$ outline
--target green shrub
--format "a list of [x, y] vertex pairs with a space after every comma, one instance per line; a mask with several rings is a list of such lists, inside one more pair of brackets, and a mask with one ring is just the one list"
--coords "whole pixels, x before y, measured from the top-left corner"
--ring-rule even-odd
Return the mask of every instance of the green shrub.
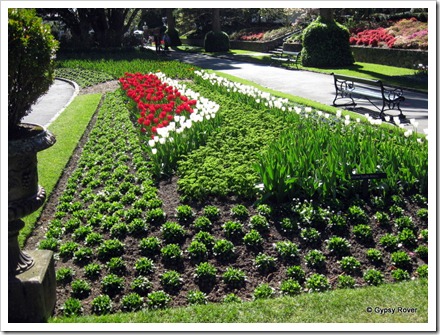
[[93, 315], [94, 314], [101, 315], [110, 314], [112, 310], [112, 303], [111, 298], [107, 295], [100, 295], [93, 299], [91, 305]]
[[351, 256], [344, 256], [339, 262], [342, 270], [348, 273], [354, 273], [360, 270], [361, 264], [355, 257]]
[[339, 275], [338, 278], [338, 285], [337, 283], [338, 288], [346, 289], [347, 288], [354, 288], [355, 284], [355, 282], [354, 278], [349, 275]]
[[152, 284], [148, 278], [143, 276], [139, 276], [135, 278], [131, 284], [131, 289], [135, 292], [142, 296], [146, 296], [152, 287]]
[[71, 282], [73, 277], [75, 273], [72, 268], [61, 268], [56, 271], [56, 279], [57, 283], [64, 284]]
[[123, 312], [133, 312], [141, 309], [143, 305], [144, 301], [142, 297], [137, 293], [130, 293], [130, 294], [123, 296], [121, 300], [121, 308]]
[[160, 208], [156, 208], [149, 210], [146, 215], [146, 220], [148, 223], [155, 224], [159, 224], [163, 223], [166, 217], [166, 215], [164, 211]]
[[191, 221], [194, 217], [194, 213], [192, 209], [189, 205], [179, 205], [176, 209], [176, 215], [179, 222], [183, 223], [187, 223]]
[[234, 244], [230, 241], [223, 239], [221, 239], [216, 241], [214, 246], [213, 247], [213, 254], [219, 259], [225, 261], [233, 259], [235, 256], [235, 249]]
[[331, 287], [328, 279], [325, 275], [321, 274], [313, 274], [307, 279], [306, 284], [306, 286], [309, 290], [309, 292], [322, 292], [327, 290]]
[[232, 238], [238, 238], [242, 236], [243, 234], [243, 224], [237, 221], [226, 221], [222, 226], [223, 230], [224, 230], [227, 237]]
[[333, 20], [326, 23], [320, 15], [316, 20], [309, 25], [303, 32], [302, 41], [303, 46], [301, 55], [302, 65], [310, 67], [340, 67], [354, 64], [354, 60], [349, 43], [349, 32], [345, 27]]
[[209, 232], [212, 228], [212, 223], [210, 219], [208, 217], [204, 216], [201, 216], [194, 220], [194, 226], [197, 231], [207, 231]]
[[301, 267], [300, 265], [296, 265], [294, 266], [290, 266], [286, 271], [287, 277], [294, 280], [299, 282], [301, 285], [305, 280], [305, 272]]
[[55, 58], [55, 54], [58, 47], [58, 43], [52, 34], [50, 26], [43, 23], [42, 19], [36, 15], [36, 9], [14, 8], [8, 9], [8, 127], [10, 135], [16, 131], [20, 122], [30, 111], [32, 106], [38, 99], [42, 95], [47, 91], [53, 82], [54, 76]]
[[410, 279], [410, 275], [408, 272], [408, 271], [401, 269], [397, 269], [392, 271], [391, 270], [391, 274], [395, 281], [401, 281], [408, 280]]
[[401, 231], [406, 228], [407, 229], [415, 230], [415, 226], [413, 221], [411, 217], [409, 216], [402, 216], [400, 217], [395, 219], [395, 224], [398, 230]]
[[245, 245], [251, 248], [258, 249], [256, 248], [260, 248], [263, 242], [263, 239], [260, 233], [257, 231], [253, 229], [252, 229], [243, 237], [243, 241]]
[[379, 225], [384, 226], [388, 226], [390, 222], [390, 218], [388, 214], [384, 212], [376, 212], [375, 216], [374, 216], [376, 220], [379, 224]]
[[398, 240], [406, 247], [410, 248], [416, 245], [417, 241], [417, 238], [413, 231], [414, 230], [408, 229], [410, 228], [405, 228], [400, 232], [398, 234]]
[[124, 286], [124, 278], [118, 276], [114, 274], [109, 274], [102, 279], [101, 284], [102, 289], [103, 293], [105, 293], [111, 296], [115, 295], [119, 293], [123, 290]]
[[101, 272], [101, 265], [96, 263], [91, 263], [84, 266], [84, 268], [85, 276], [90, 279], [94, 279], [98, 278]]
[[206, 52], [216, 52], [229, 51], [230, 46], [229, 45], [229, 36], [224, 32], [219, 32], [209, 31], [205, 36], [204, 43], [204, 47]]
[[155, 264], [154, 264], [153, 260], [150, 259], [146, 257], [142, 257], [138, 259], [135, 264], [134, 267], [135, 270], [138, 275], [147, 275], [153, 273], [155, 268]]
[[78, 264], [86, 264], [88, 263], [92, 260], [93, 256], [93, 251], [91, 248], [87, 247], [82, 247], [75, 251], [73, 257], [73, 261]]
[[208, 255], [208, 250], [204, 243], [197, 241], [192, 241], [188, 247], [187, 252], [189, 256], [190, 259], [196, 261], [200, 261], [206, 259]]
[[90, 226], [81, 226], [77, 228], [72, 235], [72, 239], [77, 242], [82, 241], [86, 238], [86, 236], [92, 232], [92, 227]]
[[349, 254], [351, 245], [348, 241], [347, 239], [337, 236], [332, 236], [327, 242], [327, 248], [331, 253], [336, 255], [341, 256], [348, 254]]
[[195, 241], [201, 242], [202, 243], [206, 246], [208, 250], [212, 250], [213, 247], [215, 243], [215, 240], [213, 236], [208, 232], [201, 231], [196, 234], [195, 235], [193, 239]]
[[265, 232], [269, 230], [269, 224], [265, 216], [259, 215], [255, 215], [250, 218], [250, 227], [260, 232]]
[[183, 281], [180, 274], [177, 271], [173, 270], [169, 270], [162, 274], [160, 278], [160, 281], [165, 290], [168, 291], [174, 292], [179, 289], [182, 285]]
[[420, 278], [428, 278], [428, 265], [424, 264], [424, 265], [419, 266], [416, 271], [417, 273]]
[[380, 250], [372, 248], [370, 248], [369, 250], [368, 248], [366, 255], [369, 260], [373, 263], [377, 264], [383, 261], [383, 256]]
[[254, 262], [257, 269], [263, 273], [266, 273], [274, 271], [277, 259], [274, 257], [263, 253], [259, 253], [255, 258]]
[[318, 230], [314, 228], [309, 227], [301, 230], [300, 235], [303, 240], [307, 243], [311, 245], [318, 244], [321, 240], [321, 235]]
[[292, 220], [289, 218], [284, 218], [279, 222], [280, 228], [280, 230], [286, 234], [291, 234], [295, 232], [299, 229], [298, 223], [297, 222]]
[[269, 205], [265, 204], [261, 204], [257, 206], [257, 210], [258, 214], [263, 216], [267, 218], [272, 214], [272, 209]]
[[287, 262], [292, 262], [298, 259], [300, 250], [296, 244], [290, 241], [279, 241], [281, 242], [276, 242], [274, 245], [275, 249], [282, 260], [283, 260]]
[[428, 257], [428, 247], [423, 245], [420, 245], [414, 250], [420, 258], [426, 261], [427, 261]]
[[198, 290], [190, 290], [187, 295], [187, 300], [190, 305], [199, 304], [206, 304], [207, 302], [207, 297], [205, 293]]
[[384, 277], [381, 271], [374, 269], [369, 269], [364, 272], [363, 278], [367, 284], [377, 286], [383, 283], [384, 281]]
[[136, 218], [138, 219], [134, 219], [128, 224], [127, 229], [128, 227], [128, 231], [132, 236], [139, 237], [145, 235], [148, 231], [148, 224], [142, 219]]
[[223, 299], [223, 303], [241, 303], [242, 301], [242, 299], [235, 294], [234, 293], [230, 293], [226, 295], [225, 295]]
[[207, 262], [202, 262], [196, 266], [194, 276], [198, 281], [210, 283], [215, 281], [217, 270], [214, 265], [211, 264]]
[[163, 291], [156, 291], [149, 293], [147, 297], [147, 303], [149, 308], [152, 309], [162, 309], [167, 307], [171, 300], [171, 298], [168, 294]]
[[349, 207], [347, 217], [348, 217], [348, 221], [353, 225], [362, 224], [366, 224], [369, 222], [369, 218], [366, 213], [364, 209], [363, 210], [360, 206], [354, 205]]
[[411, 267], [411, 259], [409, 255], [404, 251], [396, 251], [391, 254], [391, 260], [392, 264], [399, 268], [406, 269]]
[[428, 229], [424, 229], [422, 230], [421, 230], [419, 238], [420, 239], [425, 242], [428, 242]]
[[85, 238], [85, 244], [88, 246], [95, 246], [100, 244], [101, 242], [102, 244], [103, 239], [102, 235], [96, 232], [90, 232]]
[[428, 213], [429, 213], [427, 208], [422, 208], [417, 211], [417, 215], [422, 221], [427, 222], [428, 220]]
[[71, 287], [72, 291], [71, 293], [73, 297], [81, 299], [88, 297], [91, 291], [91, 288], [89, 283], [84, 280], [80, 279], [77, 279], [71, 283]]
[[100, 244], [100, 245], [97, 250], [98, 257], [103, 260], [107, 260], [113, 257], [117, 257], [122, 256], [125, 247], [123, 243], [117, 239], [109, 239], [111, 240], [106, 240]]
[[76, 298], [69, 297], [64, 303], [61, 308], [63, 315], [63, 316], [67, 317], [78, 316], [83, 314], [83, 307], [80, 300]]
[[161, 254], [164, 261], [164, 262], [169, 263], [177, 263], [181, 261], [183, 257], [183, 253], [180, 247], [176, 244], [170, 244], [161, 248]]
[[249, 212], [247, 208], [243, 205], [239, 204], [234, 206], [231, 208], [231, 213], [233, 217], [239, 220], [244, 220], [249, 217]]
[[173, 222], [168, 221], [161, 226], [160, 230], [162, 234], [163, 239], [168, 243], [180, 243], [184, 240], [187, 233], [185, 229], [180, 224]]
[[280, 287], [280, 290], [283, 295], [293, 296], [298, 295], [301, 291], [301, 286], [298, 281], [297, 281], [293, 279], [282, 280]]
[[203, 208], [203, 215], [210, 219], [212, 221], [214, 221], [218, 219], [220, 215], [220, 210], [216, 206], [210, 205], [208, 205]]
[[74, 252], [79, 248], [79, 244], [75, 242], [71, 241], [68, 241], [61, 245], [59, 249], [59, 254], [61, 258], [66, 259], [73, 257]]
[[379, 243], [381, 245], [387, 250], [389, 251], [393, 251], [396, 250], [399, 242], [398, 237], [390, 233], [386, 233], [385, 235], [380, 238]]
[[273, 297], [275, 293], [275, 290], [270, 285], [266, 283], [261, 283], [263, 284], [259, 284], [254, 290], [253, 294], [254, 300], [263, 299], [268, 299]]
[[160, 253], [161, 247], [161, 242], [159, 238], [155, 237], [146, 237], [148, 238], [143, 238], [139, 243], [139, 248], [142, 255], [147, 256], [154, 256]]
[[371, 241], [373, 237], [372, 230], [372, 228], [368, 225], [364, 224], [360, 224], [353, 227], [352, 231], [355, 237], [359, 240], [364, 243], [367, 243]]
[[246, 278], [245, 272], [237, 268], [229, 267], [228, 267], [224, 273], [222, 277], [225, 284], [232, 288], [239, 288], [243, 286], [245, 284]]
[[317, 269], [321, 268], [325, 266], [326, 258], [324, 254], [320, 251], [315, 249], [308, 252], [305, 256], [305, 262], [308, 267], [312, 268]]
[[55, 252], [57, 251], [59, 246], [59, 242], [57, 238], [52, 237], [48, 237], [40, 241], [38, 248], [38, 249], [43, 250], [50, 250]]

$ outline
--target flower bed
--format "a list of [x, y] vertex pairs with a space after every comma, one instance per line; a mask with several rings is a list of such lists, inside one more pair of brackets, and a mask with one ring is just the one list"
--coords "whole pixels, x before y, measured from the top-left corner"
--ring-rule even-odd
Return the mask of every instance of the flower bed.
[[[158, 135], [150, 129], [142, 131], [147, 114], [140, 116], [144, 104], [148, 104], [143, 93], [137, 103], [130, 102], [122, 91], [107, 95], [75, 170], [70, 176], [49, 225], [42, 230], [41, 248], [54, 250], [57, 256], [57, 300], [56, 315], [97, 314], [132, 311], [144, 308], [160, 308], [210, 302], [243, 301], [369, 285], [427, 276], [427, 196], [423, 190], [415, 188], [418, 168], [425, 160], [426, 139], [418, 141], [413, 134], [404, 135], [400, 132], [379, 132], [375, 125], [368, 135], [369, 143], [381, 140], [394, 145], [390, 150], [404, 157], [400, 175], [402, 188], [377, 193], [377, 184], [366, 199], [359, 196], [360, 187], [348, 198], [338, 196], [331, 201], [324, 202], [304, 193], [284, 203], [254, 203], [260, 176], [252, 164], [260, 158], [271, 156], [275, 146], [291, 139], [285, 134], [289, 128], [298, 138], [312, 131], [320, 132], [326, 122], [353, 133], [359, 122], [343, 118], [335, 119], [304, 107], [290, 105], [288, 101], [202, 72], [192, 74], [185, 88], [167, 78], [149, 75], [158, 85], [190, 97], [189, 89], [200, 94], [191, 108], [196, 109], [202, 97], [219, 106], [214, 118], [200, 123], [219, 119], [215, 130], [207, 136], [204, 144], [177, 158], [180, 192], [175, 177], [161, 181], [155, 178], [154, 149], [177, 141], [158, 141], [151, 147], [148, 142]], [[378, 162], [358, 161], [357, 169]], [[191, 136], [184, 136], [191, 128], [182, 131], [182, 142], [191, 141]], [[352, 145], [351, 151], [362, 151], [354, 140], [348, 140]], [[402, 152], [401, 141], [410, 147], [408, 153]], [[197, 112], [184, 111], [186, 120]], [[337, 146], [340, 142], [330, 138], [328, 144]], [[154, 106], [162, 99], [153, 100], [153, 95], [149, 99]], [[299, 169], [305, 167], [299, 161], [293, 164]], [[185, 100], [171, 99], [177, 106]], [[363, 128], [356, 136], [366, 136]], [[377, 131], [380, 136], [377, 140], [372, 134]], [[197, 201], [183, 201], [196, 197]]]
[[402, 49], [422, 49], [426, 50], [428, 47], [428, 36], [427, 23], [423, 23], [414, 18], [409, 19], [403, 19], [386, 28], [382, 27], [360, 31], [354, 31], [350, 39], [350, 44], [352, 45], [376, 47], [384, 47]]

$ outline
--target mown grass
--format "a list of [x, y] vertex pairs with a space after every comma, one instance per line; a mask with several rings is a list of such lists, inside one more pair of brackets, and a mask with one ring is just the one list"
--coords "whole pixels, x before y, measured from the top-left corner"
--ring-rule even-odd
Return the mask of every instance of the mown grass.
[[[392, 284], [385, 284], [381, 286], [355, 289], [341, 289], [321, 293], [301, 294], [295, 297], [286, 297], [241, 303], [196, 305], [183, 308], [178, 308], [159, 310], [147, 310], [134, 313], [120, 313], [103, 316], [72, 317], [68, 318], [60, 317], [50, 319], [49, 322], [56, 323], [428, 323], [428, 285], [426, 280], [416, 280]], [[394, 313], [387, 313], [381, 314], [378, 309], [394, 308]], [[398, 310], [399, 307], [416, 309], [411, 312], [403, 312]], [[373, 311], [368, 311], [369, 306]]]
[[[101, 98], [101, 94], [79, 95], [72, 102], [47, 129], [55, 135], [57, 141], [52, 147], [38, 153], [38, 164], [39, 184], [43, 186], [46, 191], [47, 198], [56, 186], [56, 185], [63, 172], [63, 171], [93, 115]], [[32, 232], [43, 208], [43, 207], [23, 219], [25, 226], [20, 232], [18, 239], [21, 246], [23, 246], [27, 238]]]

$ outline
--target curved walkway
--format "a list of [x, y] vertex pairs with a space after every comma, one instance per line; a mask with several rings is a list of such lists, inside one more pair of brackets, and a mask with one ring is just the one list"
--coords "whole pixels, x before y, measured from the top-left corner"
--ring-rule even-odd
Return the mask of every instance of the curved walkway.
[[47, 127], [53, 122], [70, 103], [78, 93], [79, 90], [77, 85], [70, 81], [59, 79], [55, 79], [53, 84], [50, 87], [47, 93], [42, 96], [32, 107], [31, 113], [26, 116], [22, 122], [38, 124]]

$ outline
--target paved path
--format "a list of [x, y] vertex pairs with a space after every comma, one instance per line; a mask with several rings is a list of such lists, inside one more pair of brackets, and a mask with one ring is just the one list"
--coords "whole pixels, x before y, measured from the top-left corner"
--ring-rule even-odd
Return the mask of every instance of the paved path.
[[78, 92], [78, 88], [75, 83], [63, 80], [55, 79], [53, 84], [49, 88], [48, 92], [44, 95], [33, 105], [31, 113], [24, 118], [22, 122], [35, 123], [43, 126], [48, 127], [70, 103], [74, 98]]
[[[251, 81], [265, 87], [286, 93], [316, 101], [328, 105], [332, 105], [335, 94], [335, 90], [332, 76], [325, 74], [293, 69], [292, 70], [278, 67], [242, 62], [227, 58], [216, 58], [201, 54], [191, 54], [175, 51], [171, 53], [169, 57], [204, 68], [211, 69], [225, 73], [244, 79]], [[413, 128], [409, 123], [409, 119], [415, 119], [418, 124], [417, 130], [421, 132], [428, 127], [428, 95], [424, 93], [420, 93], [408, 90], [404, 90], [405, 100], [400, 106], [407, 118], [407, 122], [406, 127]], [[373, 116], [378, 115], [378, 110], [367, 101], [360, 99], [355, 109], [363, 114], [368, 113]], [[386, 111], [385, 113], [391, 116], [395, 116], [399, 115], [399, 111]]]

